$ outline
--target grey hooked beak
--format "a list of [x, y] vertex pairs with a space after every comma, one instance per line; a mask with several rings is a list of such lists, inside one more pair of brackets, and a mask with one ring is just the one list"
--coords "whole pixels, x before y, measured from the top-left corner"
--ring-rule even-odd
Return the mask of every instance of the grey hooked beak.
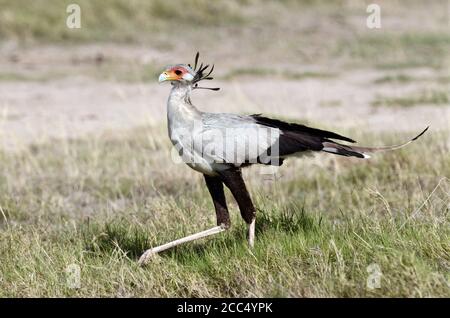
[[167, 72], [164, 72], [160, 74], [158, 79], [159, 83], [169, 80], [169, 74], [168, 76]]

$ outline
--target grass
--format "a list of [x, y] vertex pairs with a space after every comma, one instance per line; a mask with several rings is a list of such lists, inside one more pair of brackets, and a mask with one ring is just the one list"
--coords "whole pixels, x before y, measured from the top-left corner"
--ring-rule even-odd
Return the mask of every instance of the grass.
[[418, 105], [441, 105], [446, 106], [450, 105], [450, 100], [449, 95], [447, 91], [437, 90], [425, 90], [419, 93], [412, 93], [406, 96], [394, 97], [377, 96], [375, 100], [372, 102], [372, 106], [385, 106], [392, 107], [390, 106], [406, 107], [410, 107]]
[[389, 32], [384, 32], [380, 34], [364, 34], [353, 37], [349, 40], [344, 38], [338, 45], [336, 55], [348, 54], [354, 63], [359, 61], [365, 64], [369, 63], [380, 69], [399, 69], [423, 67], [428, 67], [439, 68], [448, 67], [448, 51], [450, 47], [450, 37], [447, 32], [430, 32], [422, 33], [418, 32], [412, 33], [405, 32], [400, 34]]
[[56, 70], [51, 70], [46, 69], [29, 71], [25, 70], [18, 70], [0, 73], [0, 82], [48, 82], [66, 78], [73, 78], [74, 75], [87, 77], [99, 81], [107, 81], [131, 83], [140, 83], [155, 82], [161, 70], [161, 66], [157, 67], [154, 62], [150, 62], [141, 64], [134, 61], [121, 60], [117, 59], [109, 59], [98, 62], [87, 60], [75, 62], [72, 61]]
[[407, 74], [401, 73], [396, 74], [389, 74], [381, 76], [377, 78], [372, 82], [375, 84], [406, 84], [414, 82], [423, 82], [425, 83], [430, 82], [434, 82], [444, 84], [450, 83], [450, 77], [446, 76], [439, 75], [432, 77], [417, 77]]
[[299, 80], [315, 78], [318, 79], [323, 79], [332, 78], [338, 75], [333, 73], [317, 72], [308, 71], [306, 72], [298, 72], [291, 70], [279, 70], [264, 68], [234, 68], [219, 79], [230, 80], [245, 76], [261, 78], [263, 77], [278, 78], [276, 77], [291, 80]]
[[178, 3], [159, 0], [145, 1], [133, 0], [129, 1], [117, 0], [109, 1], [107, 5], [102, 1], [96, 0], [82, 0], [75, 2], [81, 7], [81, 29], [70, 29], [66, 27], [66, 19], [68, 15], [66, 7], [74, 1], [38, 0], [31, 3], [25, 0], [13, 1], [1, 0], [2, 13], [0, 21], [0, 36], [4, 38], [17, 39], [26, 43], [31, 41], [50, 42], [66, 42], [70, 43], [99, 41], [106, 42], [137, 42], [145, 40], [148, 34], [153, 34], [174, 27], [198, 25], [205, 26], [218, 26], [227, 23], [238, 24], [243, 21], [234, 5], [224, 1], [216, 2], [201, 0], [189, 0], [180, 5]]
[[[66, 71], [52, 72], [45, 70], [33, 72], [6, 72], [0, 73], [0, 82], [46, 82], [63, 78], [70, 78], [75, 73], [81, 76], [85, 76], [96, 80], [132, 83], [154, 83], [161, 71], [161, 66], [157, 67], [154, 62], [141, 64], [131, 61], [114, 59], [116, 60], [108, 60], [97, 63], [86, 61], [78, 65], [74, 64], [70, 65]], [[262, 68], [235, 68], [222, 75], [214, 78], [227, 81], [245, 77], [264, 78], [278, 78], [288, 80], [321, 79], [327, 79], [334, 78], [338, 75], [334, 73], [318, 72], [303, 72], [274, 70]]]
[[412, 76], [405, 74], [397, 74], [393, 75], [386, 75], [378, 78], [374, 80], [375, 85], [376, 84], [395, 83], [407, 83], [411, 82], [415, 80]]
[[[28, 297], [33, 296], [126, 296], [155, 296], [226, 297], [239, 296], [374, 297], [378, 296], [413, 297], [450, 297], [450, 245], [449, 190], [450, 162], [446, 140], [447, 132], [431, 131], [416, 143], [403, 150], [377, 156], [368, 162], [324, 155], [313, 158], [287, 161], [274, 181], [264, 181], [254, 168], [245, 171], [257, 208], [257, 242], [254, 251], [247, 250], [244, 227], [234, 202], [231, 206], [233, 226], [230, 231], [213, 238], [178, 247], [162, 254], [145, 268], [136, 265], [137, 256], [146, 248], [211, 226], [215, 222], [213, 208], [201, 177], [183, 165], [174, 165], [169, 158], [165, 127], [139, 129], [125, 133], [106, 134], [101, 138], [90, 138], [37, 144], [20, 153], [0, 153], [0, 296]], [[376, 263], [382, 271], [380, 288], [369, 289], [366, 284], [368, 277], [367, 267]], [[81, 268], [81, 285], [76, 289], [67, 284], [69, 277], [66, 270], [73, 263]], [[382, 141], [355, 134], [361, 139], [376, 145]], [[383, 143], [391, 143], [403, 136], [382, 137]]]
[[205, 0], [188, 0], [183, 2], [158, 0], [147, 1], [139, 0], [110, 0], [107, 5], [101, 0], [81, 0], [76, 3], [81, 6], [82, 24], [81, 29], [67, 29], [65, 21], [67, 17], [66, 8], [70, 0], [36, 0], [31, 3], [25, 0], [10, 1], [0, 0], [0, 38], [4, 41], [12, 41], [31, 46], [35, 44], [55, 44], [62, 45], [86, 43], [113, 43], [137, 45], [142, 44], [158, 50], [173, 51], [180, 55], [186, 55], [186, 47], [194, 47], [203, 51], [217, 52], [223, 57], [230, 55], [231, 60], [237, 60], [240, 52], [255, 59], [268, 62], [310, 64], [326, 61], [385, 69], [399, 69], [421, 67], [431, 67], [438, 69], [448, 66], [448, 55], [450, 39], [448, 33], [448, 18], [445, 14], [447, 7], [446, 1], [439, 1], [430, 7], [419, 1], [411, 1], [408, 8], [396, 2], [386, 2], [381, 5], [387, 14], [386, 19], [397, 19], [399, 24], [415, 22], [417, 13], [427, 11], [433, 18], [433, 24], [423, 26], [419, 31], [400, 29], [388, 25], [379, 30], [368, 30], [364, 22], [367, 16], [365, 2], [353, 4], [347, 1], [279, 1], [275, 3], [262, 0], [209, 1]]

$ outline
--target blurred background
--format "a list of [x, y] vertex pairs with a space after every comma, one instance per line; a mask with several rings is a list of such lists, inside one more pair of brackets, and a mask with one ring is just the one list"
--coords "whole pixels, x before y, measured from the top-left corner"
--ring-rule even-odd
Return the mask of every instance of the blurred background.
[[[223, 1], [197, 0], [0, 0], [0, 297], [76, 296], [267, 297], [450, 297], [450, 155], [450, 60], [449, 1], [445, 0], [364, 1], [338, 0], [245, 0]], [[256, 166], [243, 171], [257, 209], [257, 247], [250, 253], [246, 245], [245, 228], [235, 203], [228, 194], [233, 229], [215, 238], [186, 245], [166, 253], [148, 268], [136, 267], [136, 259], [146, 249], [210, 227], [216, 222], [212, 202], [200, 174], [172, 161], [166, 122], [166, 103], [171, 85], [157, 83], [158, 76], [167, 64], [192, 63], [198, 50], [202, 62], [215, 64], [215, 80], [205, 84], [221, 88], [220, 92], [194, 91], [191, 101], [202, 111], [216, 112], [258, 113], [335, 131], [368, 146], [395, 144], [408, 140], [431, 124], [429, 131], [411, 146], [363, 160], [323, 154], [298, 160], [287, 160], [276, 176], [262, 176]], [[66, 12], [69, 4], [79, 5], [81, 28], [67, 28], [67, 20], [74, 12]], [[380, 7], [380, 28], [368, 28], [367, 19], [375, 12], [366, 10], [373, 1]], [[379, 268], [383, 274], [379, 288], [368, 288], [366, 282], [372, 268]], [[66, 283], [67, 268], [80, 268], [81, 284], [74, 286]]]
[[[281, 1], [251, 0], [221, 1], [194, 0], [180, 1], [98, 0], [63, 1], [59, 0], [14, 1], [0, 0], [0, 128], [1, 144], [7, 147], [20, 147], [28, 143], [53, 138], [63, 138], [112, 129], [124, 129], [144, 124], [157, 124], [165, 119], [165, 104], [169, 89], [167, 85], [158, 85], [156, 78], [166, 64], [192, 63], [196, 52], [200, 51], [202, 60], [216, 65], [215, 84], [223, 88], [220, 92], [199, 92], [194, 100], [204, 111], [221, 111], [258, 112], [331, 125], [365, 128], [369, 131], [389, 129], [416, 130], [431, 123], [435, 129], [449, 126], [449, 59], [450, 45], [448, 1], [376, 1], [381, 9], [381, 28], [370, 29], [366, 26], [368, 1], [285, 0]], [[66, 10], [70, 3], [79, 4], [81, 11], [81, 28], [69, 29], [65, 23], [70, 14]]]

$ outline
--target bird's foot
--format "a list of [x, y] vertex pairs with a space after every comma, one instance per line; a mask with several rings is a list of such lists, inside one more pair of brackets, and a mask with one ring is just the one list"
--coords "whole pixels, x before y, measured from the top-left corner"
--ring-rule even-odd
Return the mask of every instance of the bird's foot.
[[144, 265], [151, 259], [155, 258], [157, 254], [157, 253], [154, 252], [153, 249], [148, 249], [142, 254], [138, 261], [138, 264], [142, 266], [143, 265]]

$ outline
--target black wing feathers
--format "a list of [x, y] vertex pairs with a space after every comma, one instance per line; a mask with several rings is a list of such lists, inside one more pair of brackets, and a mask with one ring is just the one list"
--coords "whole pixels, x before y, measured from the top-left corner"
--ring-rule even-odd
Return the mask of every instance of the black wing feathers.
[[[332, 132], [308, 127], [300, 124], [290, 123], [257, 115], [250, 115], [259, 124], [280, 129], [282, 132], [277, 144], [273, 146], [278, 147], [278, 152], [280, 157], [286, 156], [310, 150], [315, 151], [321, 151], [324, 147], [324, 142], [332, 142], [332, 139], [337, 139], [354, 143], [355, 141], [351, 139]], [[351, 153], [341, 155], [355, 155]]]
[[255, 115], [250, 115], [259, 123], [271, 127], [278, 128], [284, 132], [303, 133], [306, 135], [314, 136], [316, 137], [333, 139], [346, 141], [348, 142], [355, 143], [355, 141], [347, 137], [328, 131], [318, 129], [305, 126], [300, 124], [284, 122], [280, 120], [264, 117], [257, 114], [253, 114]]

